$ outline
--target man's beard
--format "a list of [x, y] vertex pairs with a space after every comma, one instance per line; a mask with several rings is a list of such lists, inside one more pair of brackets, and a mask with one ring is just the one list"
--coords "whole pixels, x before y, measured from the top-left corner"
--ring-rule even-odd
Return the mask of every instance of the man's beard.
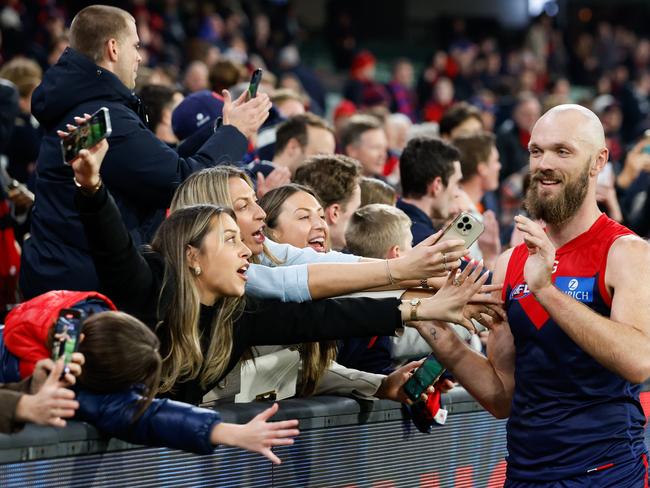
[[[524, 206], [532, 218], [541, 220], [548, 224], [557, 225], [564, 223], [574, 216], [584, 201], [588, 190], [590, 165], [586, 164], [585, 168], [575, 180], [566, 182], [561, 173], [550, 170], [543, 170], [531, 175], [531, 182], [526, 194]], [[564, 182], [564, 186], [557, 196], [540, 196], [538, 190], [542, 181], [546, 179]]]

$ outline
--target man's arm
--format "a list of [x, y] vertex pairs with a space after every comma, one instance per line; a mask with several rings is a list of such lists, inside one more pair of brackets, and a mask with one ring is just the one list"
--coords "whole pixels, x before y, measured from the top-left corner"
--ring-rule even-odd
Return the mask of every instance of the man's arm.
[[610, 319], [598, 314], [586, 306], [563, 293], [551, 284], [536, 290], [531, 288], [538, 301], [570, 338], [582, 349], [604, 366], [632, 383], [641, 383], [650, 377], [650, 286], [646, 278], [650, 275], [650, 245], [636, 236], [626, 236], [617, 239], [611, 247], [608, 254], [605, 281], [607, 288], [612, 290], [613, 298]]
[[[487, 410], [497, 418], [505, 418], [509, 416], [514, 388], [514, 375], [515, 351], [513, 338], [508, 323], [501, 321], [490, 322], [489, 318], [481, 322], [490, 328], [487, 348], [488, 354], [487, 358], [473, 350], [459, 338], [448, 324], [437, 322], [421, 322], [415, 323], [416, 328], [431, 347], [436, 357], [447, 369], [451, 371], [460, 384]], [[493, 282], [502, 284], [511, 252], [507, 251], [498, 258], [493, 275]]]

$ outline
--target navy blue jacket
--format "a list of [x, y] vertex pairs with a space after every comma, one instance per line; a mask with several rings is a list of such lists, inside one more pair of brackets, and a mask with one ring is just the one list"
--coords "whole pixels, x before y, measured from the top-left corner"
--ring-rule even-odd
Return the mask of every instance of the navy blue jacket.
[[190, 157], [182, 158], [152, 133], [140, 116], [140, 101], [113, 73], [96, 65], [88, 58], [68, 48], [53, 67], [46, 72], [42, 83], [35, 91], [32, 98], [32, 111], [45, 131], [39, 154], [35, 187], [36, 203], [32, 210], [31, 238], [25, 242], [22, 259], [21, 287], [26, 299], [53, 289], [86, 290], [98, 289], [99, 285], [78, 214], [73, 202], [75, 191], [72, 169], [63, 163], [57, 129], [64, 129], [66, 123], [73, 123], [73, 116], [94, 112], [101, 107], [109, 108], [113, 134], [109, 137], [110, 148], [104, 160], [101, 171], [102, 179], [115, 198], [126, 226], [137, 245], [148, 243], [162, 220], [176, 188], [192, 172], [222, 163], [241, 160], [247, 149], [247, 140], [234, 126], [223, 126]]
[[429, 216], [416, 206], [407, 203], [400, 198], [396, 203], [396, 207], [404, 212], [411, 220], [411, 230], [413, 238], [413, 246], [417, 245], [423, 240], [437, 232]]
[[111, 436], [136, 444], [185, 450], [199, 454], [208, 454], [213, 452], [214, 448], [210, 441], [210, 434], [214, 425], [221, 421], [220, 415], [215, 411], [167, 399], [154, 399], [152, 403], [136, 421], [131, 421], [138, 408], [137, 402], [141, 397], [136, 386], [126, 392], [103, 394], [94, 393], [82, 388], [76, 388], [76, 398], [80, 404], [74, 419], [90, 423], [100, 430]]

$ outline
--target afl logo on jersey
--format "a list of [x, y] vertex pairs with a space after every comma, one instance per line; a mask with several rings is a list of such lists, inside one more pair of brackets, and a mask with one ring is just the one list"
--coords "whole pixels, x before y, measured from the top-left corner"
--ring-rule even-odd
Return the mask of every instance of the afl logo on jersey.
[[519, 300], [529, 295], [530, 291], [526, 283], [522, 283], [517, 285], [511, 290], [509, 300]]

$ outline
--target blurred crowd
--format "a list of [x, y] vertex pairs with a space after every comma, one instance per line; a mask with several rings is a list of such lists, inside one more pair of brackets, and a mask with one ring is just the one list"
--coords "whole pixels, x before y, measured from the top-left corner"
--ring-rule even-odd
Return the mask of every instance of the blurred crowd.
[[[454, 21], [452, 41], [434, 50], [424, 64], [410, 58], [384, 59], [364, 47], [343, 13], [334, 19], [336, 36], [328, 39], [337, 68], [326, 76], [302, 60], [301, 51], [307, 37], [290, 2], [117, 1], [135, 20], [134, 54], [125, 69], [116, 56], [112, 70], [77, 47], [71, 50], [70, 22], [80, 9], [79, 2], [8, 1], [0, 9], [0, 296], [3, 314], [20, 301], [59, 289], [113, 291], [108, 297], [159, 334], [163, 393], [196, 405], [229, 374], [249, 346], [300, 343], [296, 356], [303, 366], [297, 394], [340, 392], [404, 400], [399, 390], [409, 359], [421, 357], [429, 350], [419, 337], [389, 338], [398, 320], [380, 322], [380, 314], [395, 319], [396, 302], [385, 301], [382, 310], [358, 301], [356, 314], [335, 306], [328, 317], [360, 319], [355, 327], [328, 334], [319, 329], [295, 335], [278, 325], [277, 338], [240, 336], [235, 308], [206, 317], [204, 288], [179, 289], [212, 274], [214, 266], [191, 253], [207, 232], [191, 234], [189, 227], [218, 216], [225, 233], [235, 215], [243, 246], [235, 272], [247, 275], [246, 295], [301, 302], [403, 282], [426, 289], [446, 286], [439, 279], [462, 256], [450, 248], [425, 249], [434, 234], [463, 210], [484, 224], [485, 231], [469, 251], [490, 270], [502, 250], [520, 243], [522, 238], [513, 227], [513, 217], [521, 212], [528, 183], [528, 144], [534, 124], [545, 111], [559, 104], [578, 103], [590, 108], [602, 121], [611, 160], [598, 178], [597, 198], [603, 211], [647, 239], [650, 235], [650, 43], [624, 26], [604, 22], [578, 33], [561, 32], [546, 14], [533, 21], [514, 50], [504, 47], [497, 36], [475, 39], [462, 20]], [[60, 161], [57, 130], [71, 131], [97, 99], [106, 100], [114, 130], [98, 162], [89, 155], [71, 170]], [[96, 70], [97, 86], [106, 81], [106, 71], [116, 74], [118, 102], [108, 90], [95, 97], [80, 80]], [[371, 373], [364, 390], [348, 372], [349, 384], [328, 383], [326, 372], [341, 367]], [[234, 336], [216, 340], [205, 328], [221, 322], [235, 323]], [[170, 251], [175, 235], [187, 237], [189, 268], [174, 261], [186, 251]], [[264, 70], [256, 99], [248, 95], [251, 74], [258, 68]], [[233, 211], [203, 209], [191, 216], [184, 205], [232, 207]], [[295, 314], [297, 321], [317, 320], [315, 307]], [[214, 296], [242, 297], [241, 283]], [[484, 352], [485, 340], [465, 334], [472, 347]], [[264, 320], [294, 311], [270, 306]], [[378, 79], [378, 65], [390, 64], [390, 80]], [[156, 318], [184, 329], [160, 332]], [[279, 276], [261, 268], [285, 268], [304, 267]], [[377, 327], [359, 325], [364, 310]], [[202, 353], [207, 359], [219, 374], [205, 373]], [[135, 246], [152, 245], [141, 260]], [[230, 438], [214, 434], [210, 446]], [[333, 262], [360, 268], [326, 268]], [[165, 295], [165, 310], [152, 298]], [[135, 303], [134, 297], [150, 297], [149, 302]], [[181, 339], [192, 330], [192, 345]], [[38, 385], [47, 380], [41, 366]], [[462, 309], [469, 297], [457, 297]], [[259, 450], [256, 444], [233, 444]]]

